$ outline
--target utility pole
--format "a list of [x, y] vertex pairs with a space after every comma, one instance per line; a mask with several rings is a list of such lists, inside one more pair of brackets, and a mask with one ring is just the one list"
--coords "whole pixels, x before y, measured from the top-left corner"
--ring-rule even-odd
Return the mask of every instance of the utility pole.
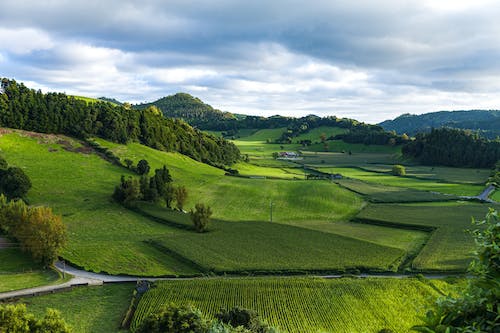
[[272, 224], [273, 212], [273, 203], [271, 200], [270, 205], [270, 221]]

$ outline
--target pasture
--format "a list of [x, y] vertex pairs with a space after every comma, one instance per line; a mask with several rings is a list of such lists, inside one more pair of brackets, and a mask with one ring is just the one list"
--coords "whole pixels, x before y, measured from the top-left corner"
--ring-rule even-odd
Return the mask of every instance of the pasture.
[[352, 167], [321, 167], [316, 169], [322, 172], [329, 173], [339, 173], [346, 177], [357, 179], [367, 182], [381, 184], [386, 186], [408, 188], [424, 191], [429, 191], [455, 195], [460, 196], [474, 196], [480, 194], [484, 188], [484, 185], [468, 184], [450, 183], [441, 181], [401, 176], [395, 176], [389, 173], [376, 172], [368, 171], [364, 169]]
[[19, 289], [35, 287], [48, 284], [62, 283], [63, 281], [62, 277], [56, 272], [50, 269], [44, 269], [41, 265], [34, 263], [30, 256], [22, 252], [17, 248], [5, 248], [0, 250], [0, 292], [10, 291]]
[[178, 304], [190, 304], [200, 309], [210, 320], [222, 308], [230, 308], [234, 306], [244, 307], [256, 310], [266, 322], [286, 332], [347, 332], [357, 332], [375, 333], [386, 327], [396, 332], [407, 332], [411, 326], [419, 323], [418, 314], [423, 314], [423, 308], [429, 304], [431, 298], [441, 294], [435, 290], [447, 291], [454, 288], [444, 282], [424, 282], [414, 279], [387, 279], [381, 278], [359, 279], [281, 278], [240, 278], [236, 279], [205, 279], [193, 281], [160, 281], [142, 297], [134, 317], [132, 329], [138, 326], [148, 314], [171, 302]]
[[68, 291], [28, 298], [24, 298], [18, 301], [26, 304], [29, 312], [33, 313], [38, 317], [43, 316], [46, 308], [51, 308], [59, 310], [68, 324], [71, 325], [75, 333], [97, 333], [128, 332], [119, 328], [126, 312], [132, 296], [135, 284], [127, 283], [123, 284], [111, 284], [102, 286], [82, 287], [78, 287]]
[[[369, 205], [356, 216], [362, 222], [380, 224], [397, 227], [410, 228], [427, 228], [434, 229], [426, 245], [413, 261], [412, 268], [418, 271], [441, 271], [445, 270], [458, 271], [465, 271], [471, 258], [474, 247], [474, 242], [471, 235], [465, 231], [472, 228], [471, 218], [483, 219], [488, 210], [492, 205], [462, 202], [451, 202], [447, 203], [390, 204], [383, 204]], [[498, 205], [494, 206], [498, 209]]]
[[152, 244], [169, 253], [174, 253], [201, 271], [206, 272], [245, 274], [249, 272], [261, 273], [270, 272], [289, 272], [326, 271], [333, 272], [355, 270], [396, 271], [406, 252], [402, 249], [381, 245], [342, 235], [269, 222], [241, 222], [237, 223], [214, 220], [209, 227], [209, 232], [199, 234], [190, 230], [191, 223], [188, 215], [160, 208], [153, 205], [143, 204], [139, 206], [141, 210], [167, 224], [181, 226], [177, 233], [152, 239]]

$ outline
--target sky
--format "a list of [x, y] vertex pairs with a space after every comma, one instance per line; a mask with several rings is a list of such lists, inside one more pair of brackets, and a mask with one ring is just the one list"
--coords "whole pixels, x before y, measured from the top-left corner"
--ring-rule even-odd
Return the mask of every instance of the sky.
[[254, 0], [250, 1], [132, 0], [2, 0], [0, 12], [0, 77], [14, 78], [32, 88], [93, 97], [105, 96], [132, 103], [149, 102], [177, 92], [187, 92], [220, 110], [238, 113], [269, 116], [277, 114], [295, 116], [311, 114], [352, 118], [371, 123], [393, 118], [404, 113], [418, 114], [442, 110], [500, 109], [500, 1], [478, 0], [345, 0], [336, 1]]

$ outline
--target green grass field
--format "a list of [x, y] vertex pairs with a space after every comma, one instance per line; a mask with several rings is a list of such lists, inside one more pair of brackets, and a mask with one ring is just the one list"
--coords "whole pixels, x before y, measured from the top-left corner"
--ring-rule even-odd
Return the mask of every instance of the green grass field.
[[[428, 284], [414, 279], [386, 279], [380, 278], [358, 279], [279, 278], [249, 278], [245, 279], [208, 279], [192, 281], [160, 281], [142, 297], [135, 315], [133, 325], [134, 329], [150, 313], [171, 302], [178, 304], [190, 304], [200, 309], [210, 319], [222, 308], [238, 306], [254, 309], [270, 324], [290, 333], [307, 332], [343, 332], [347, 333], [356, 332], [375, 333], [384, 328], [388, 328], [396, 332], [408, 332], [410, 327], [420, 323], [419, 314], [423, 314], [423, 307], [430, 305], [430, 299], [440, 294]], [[445, 282], [436, 285], [449, 289]]]
[[357, 179], [367, 182], [380, 184], [388, 186], [408, 188], [426, 191], [431, 191], [460, 196], [474, 196], [480, 194], [484, 188], [484, 185], [463, 184], [439, 182], [435, 180], [418, 179], [411, 177], [404, 177], [396, 176], [386, 173], [366, 171], [358, 168], [338, 167], [321, 167], [316, 169], [323, 172], [330, 173], [339, 173], [346, 177]]
[[320, 136], [325, 133], [326, 138], [347, 132], [347, 129], [337, 127], [321, 126], [320, 127], [314, 128], [308, 131], [308, 132], [292, 138], [293, 142], [298, 143], [303, 140], [311, 140], [312, 143], [318, 143], [321, 141]]
[[369, 222], [408, 226], [418, 226], [435, 228], [426, 245], [413, 261], [412, 268], [423, 271], [444, 270], [450, 270], [465, 271], [471, 258], [474, 247], [473, 237], [464, 230], [472, 228], [470, 218], [483, 219], [491, 205], [473, 203], [459, 202], [458, 203], [404, 204], [383, 204], [370, 205], [358, 214], [358, 218]]
[[238, 133], [239, 135], [238, 141], [261, 142], [273, 142], [279, 138], [286, 130], [286, 128], [282, 127], [283, 128], [267, 129], [253, 130], [241, 131]]
[[[174, 179], [174, 183], [186, 186], [189, 192], [187, 208], [193, 207], [195, 203], [202, 202], [212, 206], [214, 213], [213, 218], [231, 221], [267, 221], [269, 217], [269, 207], [271, 200], [275, 206], [274, 220], [278, 222], [290, 222], [315, 220], [338, 221], [347, 219], [360, 209], [362, 204], [362, 199], [358, 196], [329, 182], [323, 181], [252, 179], [224, 176], [224, 171], [192, 160], [180, 154], [162, 152], [134, 143], [123, 145], [114, 144], [100, 139], [95, 139], [99, 144], [109, 148], [122, 159], [129, 158], [136, 163], [141, 159], [147, 159], [153, 169], [167, 165]], [[263, 169], [272, 172], [277, 170]]]
[[[153, 239], [154, 243], [168, 252], [172, 252], [192, 262], [194, 267], [206, 272], [231, 273], [285, 271], [341, 271], [355, 269], [386, 271], [396, 270], [405, 252], [401, 249], [381, 245], [331, 233], [268, 222], [241, 222], [237, 223], [213, 220], [208, 233], [199, 234], [189, 230], [180, 230], [173, 234]], [[143, 204], [139, 206], [144, 212], [163, 220], [190, 227], [191, 223], [188, 215], [160, 208], [154, 205]]]
[[500, 202], [500, 190], [497, 189], [493, 194], [492, 196], [491, 194], [491, 199], [492, 199], [497, 202]]
[[281, 167], [259, 166], [253, 164], [241, 162], [232, 166], [233, 169], [237, 169], [239, 171], [239, 175], [250, 177], [254, 176], [261, 177], [265, 177], [285, 179], [304, 179], [305, 175], [303, 170], [297, 166], [293, 168], [291, 167]]
[[342, 179], [340, 180], [335, 180], [335, 182], [346, 188], [363, 195], [368, 200], [375, 203], [386, 203], [409, 202], [420, 202], [443, 201], [455, 200], [459, 198], [453, 195], [448, 195], [413, 189], [400, 187], [389, 186], [375, 183], [370, 183], [354, 179]]
[[[409, 166], [405, 166], [407, 176], [423, 179], [442, 181], [451, 183], [474, 184], [484, 185], [492, 171], [488, 169], [454, 168], [450, 167], [436, 166], [421, 166], [411, 165]], [[392, 165], [364, 165], [362, 168], [368, 171], [383, 172], [391, 173]]]
[[62, 283], [63, 280], [58, 273], [50, 269], [44, 269], [41, 265], [34, 263], [30, 256], [20, 251], [19, 249], [10, 248], [8, 249], [0, 249], [0, 292], [4, 292], [9, 291], [40, 286], [42, 285]]
[[314, 144], [308, 147], [305, 150], [316, 152], [345, 152], [347, 156], [350, 150], [353, 155], [357, 153], [374, 154], [400, 154], [401, 146], [375, 145], [369, 145], [353, 143], [348, 143], [341, 140], [329, 140], [325, 142], [328, 144], [328, 148], [326, 151], [323, 143]]
[[[122, 174], [130, 174], [127, 170], [113, 165], [94, 154], [86, 154], [67, 151], [56, 143], [63, 138], [51, 135], [30, 137], [12, 133], [0, 136], [0, 148], [3, 156], [13, 165], [22, 167], [31, 179], [33, 186], [28, 195], [29, 203], [39, 205], [47, 205], [53, 207], [56, 213], [62, 215], [63, 221], [68, 227], [68, 244], [62, 254], [64, 258], [77, 265], [93, 271], [104, 271], [115, 274], [124, 273], [139, 275], [159, 275], [191, 273], [185, 266], [166, 254], [142, 242], [152, 237], [168, 234], [171, 229], [132, 212], [111, 201], [111, 195]], [[67, 141], [73, 141], [68, 138], [63, 139]]]
[[125, 283], [127, 284], [113, 284], [101, 286], [85, 287], [77, 287], [72, 290], [53, 294], [21, 299], [20, 302], [25, 303], [29, 311], [40, 317], [45, 313], [46, 308], [52, 308], [61, 311], [63, 317], [69, 325], [71, 325], [74, 333], [99, 333], [128, 332], [120, 329], [121, 322], [126, 312], [131, 299], [135, 284]]
[[397, 155], [393, 153], [373, 153], [369, 152], [365, 153], [353, 153], [350, 155], [347, 153], [317, 152], [313, 152], [303, 151], [304, 160], [299, 163], [315, 167], [350, 166], [363, 166], [371, 164], [393, 164], [397, 163]]

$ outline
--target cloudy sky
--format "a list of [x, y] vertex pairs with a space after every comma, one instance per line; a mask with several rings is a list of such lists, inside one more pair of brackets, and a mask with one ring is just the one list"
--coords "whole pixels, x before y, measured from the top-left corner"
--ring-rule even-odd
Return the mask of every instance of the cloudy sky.
[[180, 91], [190, 93], [221, 110], [249, 114], [271, 115], [276, 114], [299, 116], [309, 114], [344, 116], [370, 122], [378, 122], [401, 114], [479, 108], [500, 109], [500, 1], [476, 0], [354, 0], [343, 1], [247, 0], [241, 1], [141, 0], [40, 0], [34, 1], [2, 0], [0, 8], [0, 77], [14, 78], [34, 88], [95, 97], [106, 96], [134, 103], [153, 100]]

